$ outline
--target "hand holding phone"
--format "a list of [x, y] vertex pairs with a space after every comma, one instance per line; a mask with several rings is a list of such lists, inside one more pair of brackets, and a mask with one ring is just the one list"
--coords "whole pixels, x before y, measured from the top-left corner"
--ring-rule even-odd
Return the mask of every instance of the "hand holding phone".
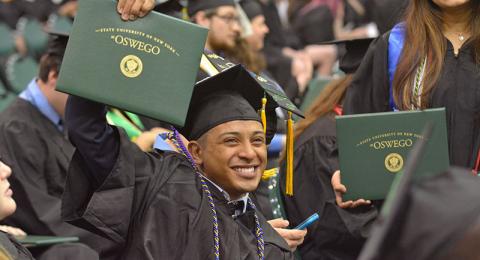
[[319, 217], [318, 213], [315, 213], [312, 215], [296, 227], [294, 229], [302, 230], [305, 229], [319, 219]]

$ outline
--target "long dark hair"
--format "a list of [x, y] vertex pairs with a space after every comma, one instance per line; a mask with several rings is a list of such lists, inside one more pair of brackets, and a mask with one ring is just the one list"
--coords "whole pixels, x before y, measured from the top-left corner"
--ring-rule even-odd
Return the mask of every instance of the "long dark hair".
[[[433, 90], [443, 68], [444, 59], [447, 49], [447, 43], [442, 31], [443, 22], [441, 9], [430, 0], [411, 0], [406, 12], [405, 19], [406, 33], [405, 42], [409, 42], [404, 47], [393, 81], [393, 97], [399, 109], [403, 110], [407, 110], [412, 107], [424, 109], [429, 106], [428, 102], [422, 102], [421, 107], [417, 107], [416, 97], [412, 94], [413, 83], [416, 76], [417, 69], [426, 57], [427, 65], [425, 69], [425, 75], [429, 76], [424, 78], [421, 99], [427, 101], [430, 94]], [[470, 0], [470, 5], [471, 15], [469, 24], [474, 48], [473, 54], [477, 64], [480, 64], [480, 0]]]

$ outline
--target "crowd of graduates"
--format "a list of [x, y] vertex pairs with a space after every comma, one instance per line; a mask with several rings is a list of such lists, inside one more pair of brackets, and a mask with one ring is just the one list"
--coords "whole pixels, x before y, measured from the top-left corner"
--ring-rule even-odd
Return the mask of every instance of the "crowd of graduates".
[[[0, 259], [360, 259], [478, 259], [480, 254], [474, 243], [480, 236], [479, 180], [480, 156], [480, 0], [117, 0], [116, 11], [124, 23], [134, 22], [156, 11], [209, 28], [205, 49], [255, 74], [262, 74], [278, 82], [280, 92], [305, 113], [305, 118], [295, 118], [293, 137], [288, 125], [292, 111], [279, 109], [275, 100], [264, 95], [260, 85], [246, 82], [241, 89], [218, 87], [230, 83], [220, 77], [215, 77], [202, 59], [184, 128], [174, 129], [171, 124], [56, 91], [62, 61], [80, 0], [0, 0], [0, 237]], [[420, 110], [445, 106], [450, 166], [455, 167], [424, 181], [403, 180], [389, 214], [384, 214], [383, 201], [343, 201], [342, 196], [349, 189], [341, 183], [335, 116], [396, 111]], [[27, 235], [78, 237], [79, 241], [27, 248], [18, 241]], [[321, 218], [304, 230], [293, 229], [315, 212]], [[418, 152], [403, 175], [414, 174]], [[294, 138], [293, 159], [289, 161], [288, 139]], [[268, 106], [261, 107], [261, 99], [266, 97]], [[27, 59], [33, 65], [24, 70]]]

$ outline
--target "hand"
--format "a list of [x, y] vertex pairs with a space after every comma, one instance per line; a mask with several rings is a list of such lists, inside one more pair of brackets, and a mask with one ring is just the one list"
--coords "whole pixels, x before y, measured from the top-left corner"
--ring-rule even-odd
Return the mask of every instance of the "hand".
[[342, 197], [344, 193], [346, 193], [347, 189], [346, 188], [341, 182], [341, 176], [340, 171], [336, 171], [333, 175], [331, 179], [331, 183], [333, 188], [335, 192], [336, 200], [337, 205], [342, 208], [355, 208], [360, 206], [369, 205], [371, 204], [371, 201], [363, 199], [361, 199], [354, 201], [351, 200], [344, 202]]
[[155, 6], [155, 1], [153, 0], [118, 0], [117, 9], [118, 13], [121, 14], [121, 18], [126, 21], [129, 20], [133, 21], [134, 20], [139, 17], [143, 17], [151, 11]]
[[76, 1], [72, 1], [64, 4], [59, 8], [58, 12], [61, 16], [74, 17], [75, 17], [76, 14], [78, 9], [78, 2]]
[[291, 250], [291, 251], [295, 251], [296, 250], [298, 246], [302, 244], [307, 233], [307, 231], [305, 230], [285, 229], [289, 226], [289, 222], [280, 218], [276, 219], [268, 221], [268, 222], [279, 234], [287, 243]]
[[20, 237], [25, 237], [27, 234], [22, 230], [18, 228], [13, 227], [4, 225], [0, 225], [0, 230], [13, 236]]
[[140, 134], [134, 141], [141, 150], [146, 152], [151, 151], [156, 139], [158, 135], [165, 132], [169, 132], [169, 130], [161, 128], [153, 128], [149, 131], [146, 131]]

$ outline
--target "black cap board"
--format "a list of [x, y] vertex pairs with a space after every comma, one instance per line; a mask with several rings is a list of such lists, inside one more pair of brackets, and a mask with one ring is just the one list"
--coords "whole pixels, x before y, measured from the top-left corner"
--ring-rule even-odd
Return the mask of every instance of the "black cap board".
[[325, 45], [333, 44], [339, 46], [338, 52], [340, 57], [339, 60], [339, 66], [341, 70], [347, 74], [353, 73], [357, 70], [361, 63], [371, 43], [375, 38], [361, 38], [357, 39], [343, 40], [323, 42], [320, 44]]
[[262, 98], [267, 98], [266, 109], [266, 117], [267, 125], [266, 129], [267, 143], [271, 140], [276, 131], [276, 121], [277, 119], [275, 109], [279, 106], [295, 113], [303, 117], [303, 115], [293, 103], [288, 99], [275, 82], [263, 75], [256, 75], [246, 69], [241, 65], [233, 63], [213, 53], [208, 52], [204, 54], [212, 65], [219, 73], [198, 82], [195, 87], [192, 96], [185, 126], [181, 130], [182, 134], [189, 139], [193, 140], [198, 138], [212, 128], [222, 123], [234, 120], [252, 120], [259, 121], [260, 119], [258, 112], [262, 107]]
[[235, 6], [235, 1], [233, 0], [188, 0], [188, 5], [187, 7], [189, 16], [192, 16], [199, 11], [202, 11], [216, 8], [222, 6]]
[[263, 13], [261, 5], [255, 0], [241, 0], [239, 3], [241, 7], [249, 19], [251, 20], [256, 17], [260, 15], [263, 15]]

